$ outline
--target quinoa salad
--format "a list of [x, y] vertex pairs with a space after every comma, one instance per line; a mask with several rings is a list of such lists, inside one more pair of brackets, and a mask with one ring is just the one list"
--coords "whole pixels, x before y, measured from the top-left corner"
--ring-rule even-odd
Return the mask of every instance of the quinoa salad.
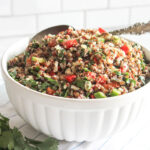
[[99, 98], [103, 98], [120, 95], [131, 92], [141, 87], [147, 83], [149, 79], [149, 65], [146, 61], [141, 46], [133, 42], [127, 40], [121, 37], [113, 35], [107, 32], [102, 28], [90, 30], [90, 29], [75, 30], [70, 27], [65, 31], [63, 31], [54, 36], [50, 34], [45, 36], [40, 44], [36, 41], [30, 43], [24, 53], [21, 54], [8, 61], [8, 71], [10, 76], [18, 82], [27, 87], [37, 91], [51, 95], [64, 97], [71, 98], [90, 99]]

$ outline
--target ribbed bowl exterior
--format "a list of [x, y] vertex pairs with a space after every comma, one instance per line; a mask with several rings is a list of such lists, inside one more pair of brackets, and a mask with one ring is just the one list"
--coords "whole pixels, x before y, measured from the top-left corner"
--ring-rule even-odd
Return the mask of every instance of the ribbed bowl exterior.
[[[49, 136], [52, 136], [56, 138], [61, 140], [74, 141], [92, 141], [98, 139], [107, 137], [121, 130], [127, 126], [133, 121], [135, 120], [142, 107], [143, 102], [144, 88], [148, 88], [149, 84], [131, 93], [120, 96], [112, 97], [104, 99], [86, 100], [68, 99], [39, 93], [21, 85], [15, 81], [8, 75], [7, 68], [7, 60], [13, 56], [9, 53], [14, 53], [15, 49], [24, 49], [27, 44], [27, 40], [21, 42], [9, 49], [8, 53], [5, 54], [2, 61], [2, 71], [5, 82], [8, 95], [11, 101], [19, 115], [27, 122], [37, 130]], [[150, 53], [149, 56], [150, 59]]]
[[[74, 141], [92, 141], [97, 139], [104, 138], [118, 132], [124, 128], [133, 121], [135, 120], [139, 113], [142, 106], [143, 100], [140, 95], [134, 95], [132, 100], [126, 94], [126, 102], [124, 103], [116, 101], [116, 102], [107, 101], [107, 103], [101, 102], [102, 104], [97, 105], [97, 107], [91, 106], [92, 102], [86, 104], [85, 108], [82, 109], [83, 106], [80, 103], [72, 102], [73, 108], [66, 102], [59, 100], [56, 97], [53, 99], [46, 95], [44, 100], [42, 96], [38, 96], [37, 93], [29, 93], [32, 91], [25, 90], [21, 88], [17, 85], [6, 80], [6, 86], [8, 93], [10, 99], [16, 110], [22, 118], [37, 130], [42, 132], [47, 135], [52, 136], [56, 138], [61, 140]], [[46, 99], [46, 103], [44, 102]], [[111, 104], [106, 104], [109, 103]]]

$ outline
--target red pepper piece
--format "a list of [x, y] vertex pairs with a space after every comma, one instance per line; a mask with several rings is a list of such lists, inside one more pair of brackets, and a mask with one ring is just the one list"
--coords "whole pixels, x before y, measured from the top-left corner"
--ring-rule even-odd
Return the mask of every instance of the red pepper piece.
[[116, 88], [120, 87], [119, 83], [118, 83], [114, 81], [115, 82], [113, 82], [106, 84], [102, 85], [107, 89]]
[[106, 78], [102, 75], [98, 77], [97, 80], [98, 83], [102, 84], [106, 83]]
[[70, 35], [72, 31], [71, 29], [68, 29], [67, 32], [68, 35]]
[[97, 30], [101, 33], [106, 33], [106, 31], [104, 29], [100, 28]]
[[121, 48], [125, 53], [127, 55], [129, 51], [129, 47], [128, 49], [127, 45], [123, 45]]
[[87, 74], [87, 78], [88, 77], [95, 79], [96, 78], [96, 74], [93, 72], [88, 72]]
[[79, 43], [75, 40], [77, 39], [73, 39], [69, 40], [65, 42], [63, 42], [63, 46], [67, 49], [71, 48], [72, 47], [77, 45]]
[[56, 91], [52, 89], [49, 87], [48, 87], [46, 91], [48, 93], [46, 94], [53, 95]]
[[75, 80], [76, 76], [77, 75], [66, 75], [65, 78], [69, 83], [73, 82]]
[[124, 68], [122, 66], [120, 69], [122, 73], [124, 72]]

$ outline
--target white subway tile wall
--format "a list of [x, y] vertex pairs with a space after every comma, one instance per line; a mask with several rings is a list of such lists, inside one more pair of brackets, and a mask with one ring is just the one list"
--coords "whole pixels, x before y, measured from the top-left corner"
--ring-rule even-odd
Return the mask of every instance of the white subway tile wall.
[[13, 11], [13, 15], [21, 15], [30, 14], [28, 15], [36, 13], [36, 0], [13, 0], [13, 9], [12, 7]]
[[109, 28], [123, 26], [132, 24], [139, 21], [145, 21], [145, 22], [150, 20], [150, 0], [0, 0], [0, 47], [7, 47], [16, 40], [13, 39], [20, 39], [26, 36], [31, 36], [35, 33], [41, 30], [50, 26], [61, 24], [68, 24], [77, 28], [94, 28], [98, 27]]
[[140, 6], [149, 5], [150, 4], [150, 0], [110, 0], [110, 6], [113, 7], [130, 7], [135, 6], [133, 7]]
[[63, 10], [81, 10], [92, 9], [107, 8], [107, 5], [108, 1], [106, 0], [102, 0], [104, 1], [100, 0], [75, 0], [74, 2], [71, 0], [63, 0]]
[[150, 6], [148, 7], [144, 7], [132, 8], [131, 11], [131, 22], [132, 24], [137, 22], [137, 20], [142, 22], [146, 22], [150, 21]]
[[34, 16], [22, 16], [24, 17], [20, 16], [18, 16], [13, 17], [0, 17], [0, 37], [12, 36], [23, 35], [31, 34], [36, 32], [36, 17]]
[[83, 12], [70, 12], [68, 13], [61, 13], [53, 14], [39, 15], [38, 18], [38, 29], [41, 30], [50, 26], [52, 26], [62, 24], [66, 24], [74, 26], [76, 28], [83, 28], [83, 23], [84, 19]]
[[98, 27], [100, 26], [105, 28], [106, 26], [106, 28], [118, 26], [128, 25], [129, 23], [129, 10], [125, 8], [126, 9], [119, 9], [105, 10], [91, 11], [87, 12], [86, 23], [87, 27], [90, 28], [94, 27]]
[[9, 0], [0, 0], [0, 16], [6, 16], [11, 15], [11, 1]]

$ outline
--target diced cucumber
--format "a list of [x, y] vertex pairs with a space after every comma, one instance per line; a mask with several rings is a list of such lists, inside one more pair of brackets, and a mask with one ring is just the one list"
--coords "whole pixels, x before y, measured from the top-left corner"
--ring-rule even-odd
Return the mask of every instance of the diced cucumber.
[[130, 84], [130, 80], [131, 81], [129, 78], [125, 78], [125, 80], [126, 84]]
[[102, 92], [97, 92], [93, 94], [95, 95], [94, 96], [97, 98], [106, 98], [107, 96]]
[[132, 83], [135, 87], [136, 84], [136, 81], [135, 80], [131, 80], [131, 85]]
[[32, 61], [42, 63], [46, 62], [45, 61], [45, 59], [43, 58], [41, 58], [33, 56], [32, 59]]
[[128, 74], [130, 73], [126, 72], [124, 73], [123, 74], [123, 75], [128, 76], [130, 75]]
[[103, 42], [104, 44], [105, 40], [105, 39], [101, 37], [99, 37], [98, 40], [99, 42]]
[[119, 37], [117, 36], [113, 36], [113, 41], [116, 45], [117, 44], [121, 43], [121, 41]]
[[85, 90], [88, 91], [91, 89], [92, 85], [91, 81], [85, 81]]
[[118, 89], [114, 88], [110, 94], [112, 96], [117, 96], [121, 94], [121, 93]]
[[62, 39], [60, 39], [59, 42], [61, 43], [65, 40]]
[[84, 71], [86, 72], [91, 71], [87, 68], [83, 68]]

